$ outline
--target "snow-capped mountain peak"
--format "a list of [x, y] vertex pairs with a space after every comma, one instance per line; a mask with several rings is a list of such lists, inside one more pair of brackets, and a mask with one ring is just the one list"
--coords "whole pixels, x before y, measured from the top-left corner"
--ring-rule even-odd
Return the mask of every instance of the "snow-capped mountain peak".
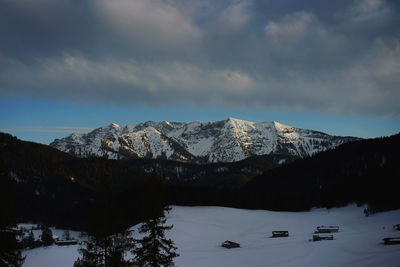
[[114, 128], [120, 128], [120, 126], [119, 125], [115, 123], [111, 123], [109, 126], [109, 127]]
[[241, 160], [253, 155], [278, 154], [287, 154], [302, 157], [309, 156], [349, 141], [355, 140], [358, 138], [331, 136], [327, 134], [315, 131], [301, 129], [279, 123], [275, 121], [257, 123], [233, 118], [229, 118], [225, 120], [205, 123], [196, 121], [187, 123], [164, 121], [160, 122], [148, 121], [140, 124], [121, 126], [113, 123], [108, 126], [98, 128], [87, 134], [73, 134], [67, 137], [56, 140], [49, 145], [80, 157], [96, 156], [114, 158], [144, 157], [172, 159], [182, 161], [207, 162], [231, 162]]

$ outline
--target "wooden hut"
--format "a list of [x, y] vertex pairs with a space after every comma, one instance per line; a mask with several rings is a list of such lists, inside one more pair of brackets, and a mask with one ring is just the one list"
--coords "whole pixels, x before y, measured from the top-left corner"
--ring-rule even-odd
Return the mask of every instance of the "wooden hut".
[[287, 231], [272, 231], [272, 236], [271, 236], [272, 238], [281, 237], [287, 237], [289, 236], [289, 232]]
[[55, 244], [59, 246], [74, 245], [78, 244], [78, 241], [74, 239], [69, 239], [71, 240], [57, 240], [56, 239]]
[[313, 237], [312, 241], [328, 240], [333, 240], [333, 235], [328, 235], [324, 234], [326, 235], [313, 235]]
[[221, 245], [222, 247], [229, 248], [229, 249], [232, 248], [239, 248], [240, 246], [240, 244], [232, 241], [226, 240], [228, 241], [223, 242]]
[[391, 237], [387, 238], [383, 238], [384, 245], [391, 245], [400, 244], [400, 237]]
[[318, 226], [316, 229], [315, 233], [329, 233], [338, 232], [339, 230], [339, 226]]

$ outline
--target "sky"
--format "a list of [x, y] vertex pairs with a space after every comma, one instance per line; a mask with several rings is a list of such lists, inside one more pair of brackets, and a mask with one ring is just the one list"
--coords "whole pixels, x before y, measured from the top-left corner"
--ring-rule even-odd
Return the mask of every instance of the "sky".
[[0, 131], [11, 133], [22, 139], [48, 144], [54, 139], [66, 136], [72, 132], [84, 133], [113, 122], [123, 125], [149, 121], [215, 121], [231, 117], [252, 121], [276, 121], [296, 127], [318, 130], [336, 135], [348, 135], [368, 138], [394, 134], [400, 132], [400, 2], [395, 0], [303, 0], [113, 0], [0, 0]]

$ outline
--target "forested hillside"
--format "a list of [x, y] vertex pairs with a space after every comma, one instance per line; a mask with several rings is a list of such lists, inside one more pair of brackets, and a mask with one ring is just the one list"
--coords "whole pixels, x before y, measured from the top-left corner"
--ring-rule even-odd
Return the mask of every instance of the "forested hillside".
[[[352, 142], [307, 158], [296, 160], [284, 165], [275, 164], [270, 157], [258, 157], [235, 163], [197, 165], [164, 160], [150, 160], [142, 159], [125, 161], [100, 158], [91, 158], [79, 159], [50, 147], [30, 142], [21, 141], [7, 134], [0, 134], [0, 171], [2, 184], [1, 193], [11, 195], [14, 215], [18, 221], [32, 221], [73, 228], [90, 229], [100, 221], [109, 222], [109, 228], [103, 231], [116, 231], [160, 212], [165, 204], [190, 205], [209, 205], [259, 209], [282, 210], [307, 210], [313, 207], [329, 207], [345, 205], [352, 202], [369, 204], [369, 212], [400, 208], [400, 197], [397, 190], [400, 174], [398, 149], [400, 145], [400, 135]], [[168, 172], [173, 172], [180, 168], [183, 177], [168, 179]], [[192, 175], [203, 172], [203, 176], [198, 179]], [[246, 174], [246, 169], [253, 168], [253, 172]], [[254, 177], [257, 172], [261, 175]]]
[[162, 179], [153, 174], [148, 174], [129, 166], [126, 162], [99, 158], [78, 159], [68, 154], [48, 146], [30, 142], [21, 141], [7, 134], [0, 134], [0, 171], [2, 183], [1, 193], [10, 192], [15, 205], [15, 215], [18, 221], [29, 221], [47, 223], [58, 226], [86, 229], [104, 219], [112, 212], [115, 218], [120, 218], [115, 223], [122, 225], [131, 225], [147, 216], [164, 203], [162, 194], [156, 194]]
[[296, 161], [290, 164], [266, 172], [245, 185], [241, 192], [241, 204], [245, 207], [284, 210], [301, 210], [317, 206], [324, 207], [341, 206], [351, 202], [368, 203], [372, 211], [400, 208], [400, 196], [397, 185], [400, 181], [400, 155], [398, 150], [400, 146], [400, 133], [394, 136], [358, 141], [344, 144], [335, 149], [320, 153], [308, 158]]

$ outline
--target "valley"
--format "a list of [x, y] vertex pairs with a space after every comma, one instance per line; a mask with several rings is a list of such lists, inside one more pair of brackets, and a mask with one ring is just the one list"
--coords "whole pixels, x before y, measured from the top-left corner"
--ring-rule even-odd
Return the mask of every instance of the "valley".
[[[399, 236], [400, 232], [394, 230], [392, 226], [400, 222], [400, 210], [384, 212], [367, 217], [363, 214], [364, 207], [350, 205], [342, 208], [324, 209], [313, 209], [308, 212], [276, 212], [261, 210], [249, 210], [218, 207], [191, 207], [173, 206], [171, 211], [167, 218], [167, 224], [171, 224], [175, 227], [167, 233], [168, 237], [174, 240], [180, 254], [175, 260], [177, 266], [209, 267], [226, 266], [278, 266], [282, 267], [299, 266], [350, 266], [354, 267], [395, 266], [399, 265], [400, 245], [386, 246], [382, 244], [382, 238], [392, 236]], [[55, 263], [59, 267], [70, 267], [78, 256], [77, 250], [79, 245], [60, 247], [53, 245], [49, 247], [29, 250], [24, 253], [27, 257], [24, 267], [53, 267]], [[310, 242], [315, 228], [320, 225], [336, 225], [340, 226], [340, 231], [334, 234], [334, 240]], [[289, 230], [289, 237], [281, 238], [270, 238], [272, 230]], [[227, 249], [219, 245], [226, 240], [231, 240], [239, 243], [241, 248]]]

